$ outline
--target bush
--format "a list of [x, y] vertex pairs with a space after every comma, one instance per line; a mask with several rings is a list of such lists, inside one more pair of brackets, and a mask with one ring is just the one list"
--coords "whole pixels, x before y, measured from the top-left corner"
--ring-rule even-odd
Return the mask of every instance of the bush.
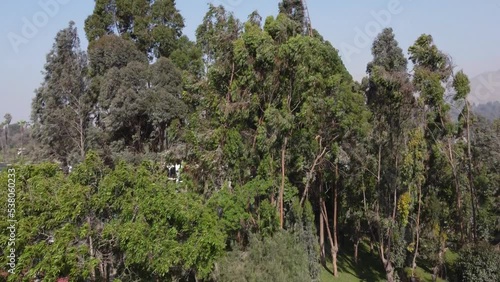
[[500, 281], [500, 252], [494, 249], [494, 247], [488, 244], [481, 244], [481, 245], [466, 247], [459, 252], [459, 257], [455, 264], [456, 281], [466, 282], [470, 281], [479, 282], [493, 282]]
[[278, 232], [272, 237], [259, 239], [255, 236], [251, 237], [248, 250], [244, 251], [237, 250], [228, 253], [220, 262], [214, 274], [216, 281], [226, 282], [227, 281], [240, 281], [257, 282], [264, 281], [287, 282], [298, 282], [311, 281], [308, 264], [308, 256], [303, 245], [296, 238], [293, 234], [286, 232]]

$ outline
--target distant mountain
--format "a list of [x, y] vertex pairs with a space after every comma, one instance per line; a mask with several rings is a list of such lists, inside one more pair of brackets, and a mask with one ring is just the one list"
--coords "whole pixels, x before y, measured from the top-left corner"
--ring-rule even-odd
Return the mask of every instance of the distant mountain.
[[472, 110], [475, 114], [483, 117], [490, 120], [496, 119], [500, 118], [500, 101], [496, 101], [492, 102], [489, 102], [485, 104], [474, 105], [472, 109]]
[[471, 92], [469, 96], [469, 101], [473, 104], [477, 105], [495, 101], [500, 101], [500, 70], [496, 71], [483, 73], [471, 79]]

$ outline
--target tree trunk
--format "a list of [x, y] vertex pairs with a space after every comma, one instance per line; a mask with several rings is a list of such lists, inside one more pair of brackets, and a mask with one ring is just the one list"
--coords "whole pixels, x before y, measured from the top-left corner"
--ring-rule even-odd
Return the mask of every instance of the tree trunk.
[[80, 134], [80, 152], [82, 160], [85, 158], [85, 144], [84, 121], [82, 117], [81, 116], [79, 120]]
[[228, 104], [230, 103], [232, 99], [231, 98], [231, 86], [234, 79], [235, 69], [235, 64], [233, 61], [232, 66], [231, 75], [228, 87], [228, 91], [226, 95], [226, 100]]
[[285, 139], [282, 149], [281, 153], [281, 157], [282, 175], [281, 183], [279, 199], [280, 203], [279, 202], [280, 208], [280, 228], [283, 229], [284, 225], [284, 196], [285, 176], [285, 156], [288, 139], [286, 136]]
[[468, 175], [469, 185], [471, 197], [472, 219], [473, 226], [472, 227], [472, 235], [474, 242], [477, 242], [477, 224], [476, 213], [475, 194], [473, 185], [472, 160], [471, 146], [470, 129], [470, 117], [469, 104], [466, 100], [466, 107], [467, 117], [466, 121], [467, 131], [467, 143], [468, 165]]
[[9, 124], [7, 124], [4, 126], [5, 144], [5, 150], [4, 154], [5, 162], [8, 162], [9, 156], [9, 145], [8, 141], [9, 129]]
[[394, 267], [392, 266], [392, 262], [388, 259], [385, 258], [385, 253], [384, 246], [385, 245], [381, 244], [379, 250], [380, 256], [382, 260], [385, 272], [386, 272], [386, 277], [388, 282], [394, 282]]
[[310, 187], [311, 183], [313, 180], [315, 173], [316, 166], [319, 164], [323, 156], [325, 155], [327, 148], [322, 149], [321, 151], [322, 144], [321, 146], [321, 137], [319, 137], [320, 139], [320, 151], [316, 157], [309, 171], [306, 175], [306, 179], [305, 188], [302, 196], [300, 201], [300, 205], [303, 206], [303, 204], [308, 194]]
[[442, 243], [441, 241], [440, 248], [438, 254], [438, 259], [437, 263], [433, 269], [433, 274], [435, 278], [440, 277], [441, 269], [444, 263], [444, 255], [446, 251], [446, 245], [444, 240]]
[[23, 162], [24, 146], [24, 125], [23, 123], [19, 123], [20, 127], [21, 138], [21, 142], [20, 151], [19, 149], [18, 154], [20, 154], [20, 160], [21, 164]]
[[[320, 261], [323, 266], [327, 265], [326, 264], [325, 258], [324, 233], [324, 219], [320, 211], [320, 230], [319, 234], [320, 246]], [[320, 185], [320, 189], [319, 204], [320, 209], [322, 209], [324, 201], [323, 194], [323, 189], [322, 185]]]
[[337, 269], [337, 251], [335, 248], [334, 240], [333, 240], [329, 225], [326, 207], [326, 206], [323, 200], [323, 205], [321, 208], [322, 212], [321, 212], [325, 222], [329, 241], [331, 250], [332, 261], [332, 265], [334, 276], [336, 277], [338, 276]]
[[422, 190], [420, 185], [418, 185], [418, 205], [416, 223], [416, 240], [415, 247], [412, 264], [412, 277], [414, 277], [415, 272], [417, 265], [416, 261], [418, 254], [419, 249], [420, 231], [420, 220], [421, 206]]
[[356, 238], [354, 245], [354, 260], [357, 265], [358, 262], [358, 254], [360, 239], [358, 238], [360, 237]]
[[394, 269], [391, 262], [389, 260], [385, 266], [385, 267], [387, 282], [394, 282]]
[[450, 166], [452, 167], [452, 171], [454, 178], [456, 193], [457, 208], [458, 212], [457, 214], [458, 216], [458, 222], [460, 237], [460, 244], [464, 244], [464, 227], [462, 211], [462, 199], [460, 185], [456, 168], [454, 164], [452, 147], [450, 138], [448, 138], [448, 144], [449, 158]]
[[335, 173], [336, 177], [335, 182], [333, 202], [333, 229], [334, 251], [334, 262], [333, 260], [334, 268], [334, 276], [336, 277], [338, 276], [337, 269], [337, 255], [339, 247], [338, 244], [338, 231], [337, 227], [338, 207], [338, 179], [339, 175], [338, 170], [338, 164], [336, 164], [335, 169]]
[[[93, 259], [95, 258], [95, 252], [93, 243], [93, 239], [91, 235], [89, 235], [88, 238], [89, 248], [90, 258]], [[90, 270], [91, 281], [96, 281], [96, 274], [95, 269], [93, 266]], [[87, 217], [87, 223], [88, 223], [91, 228], [92, 226], [90, 217]]]
[[137, 137], [136, 144], [136, 152], [138, 153], [142, 152], [142, 142], [141, 137], [142, 139], [141, 132], [141, 125], [139, 120], [138, 123], [135, 128]]
[[163, 152], [166, 148], [167, 139], [166, 136], [166, 125], [165, 123], [161, 123], [159, 126], [158, 131], [159, 136], [158, 137], [158, 152]]

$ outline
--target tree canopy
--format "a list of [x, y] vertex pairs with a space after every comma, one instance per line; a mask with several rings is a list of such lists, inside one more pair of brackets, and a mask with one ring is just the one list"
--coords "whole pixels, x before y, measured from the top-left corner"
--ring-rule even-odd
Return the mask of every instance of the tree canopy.
[[[429, 34], [418, 36], [405, 55], [392, 28], [384, 28], [371, 45], [373, 58], [367, 65], [365, 78], [360, 82], [353, 80], [336, 48], [309, 25], [304, 1], [279, 1], [278, 13], [264, 18], [255, 11], [246, 19], [239, 19], [225, 7], [209, 4], [193, 41], [181, 34], [185, 23], [173, 0], [96, 0], [93, 12], [84, 23], [89, 49], [81, 51], [79, 35], [72, 21], [57, 34], [46, 59], [41, 86], [35, 90], [31, 122], [12, 123], [12, 115], [6, 114], [0, 128], [1, 181], [11, 189], [0, 189], [0, 196], [15, 202], [16, 249], [12, 251], [7, 231], [0, 234], [0, 276], [10, 281], [323, 281], [328, 270], [334, 277], [356, 275], [359, 280], [418, 281], [441, 278], [462, 281], [498, 281], [500, 197], [500, 121], [480, 118], [468, 100], [470, 81], [464, 70], [458, 70], [445, 50], [440, 49]], [[16, 270], [13, 274], [6, 269], [12, 252], [16, 255]], [[8, 214], [1, 214], [0, 229], [11, 229]]]

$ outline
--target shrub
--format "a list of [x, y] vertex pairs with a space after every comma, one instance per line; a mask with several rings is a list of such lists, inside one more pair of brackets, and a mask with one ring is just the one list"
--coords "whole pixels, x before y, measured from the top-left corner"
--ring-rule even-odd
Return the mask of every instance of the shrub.
[[311, 281], [308, 264], [308, 256], [302, 244], [296, 238], [293, 234], [286, 232], [278, 232], [272, 237], [267, 237], [262, 239], [252, 236], [250, 240], [250, 245], [246, 251], [241, 251], [237, 250], [229, 252], [220, 262], [214, 274], [215, 281], [245, 281], [252, 282], [265, 281], [288, 282], [298, 282]]
[[488, 244], [479, 244], [481, 245], [466, 247], [459, 252], [459, 257], [455, 264], [456, 281], [464, 282], [468, 281], [481, 282], [493, 282], [500, 281], [500, 253]]

